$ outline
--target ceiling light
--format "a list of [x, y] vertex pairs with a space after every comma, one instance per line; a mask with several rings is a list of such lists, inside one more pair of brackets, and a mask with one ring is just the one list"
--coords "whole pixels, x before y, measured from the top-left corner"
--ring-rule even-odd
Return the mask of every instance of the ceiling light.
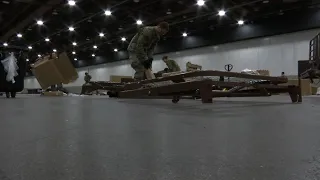
[[142, 21], [140, 20], [138, 20], [136, 21], [137, 25], [141, 25], [142, 23]]
[[126, 38], [124, 37], [121, 38], [122, 41], [126, 41]]
[[106, 10], [105, 13], [106, 16], [110, 16], [112, 14], [110, 10]]
[[75, 58], [73, 59], [76, 61], [79, 59]]
[[10, 4], [10, 2], [8, 1], [3, 0], [2, 3], [6, 4]]
[[40, 53], [39, 55], [38, 53], [38, 57], [41, 57]]
[[97, 46], [95, 45], [92, 47], [95, 49], [97, 49]]
[[95, 57], [95, 54], [92, 54], [92, 57]]
[[51, 40], [49, 38], [45, 38], [45, 41], [48, 42]]
[[198, 6], [203, 6], [205, 3], [205, 1], [203, 0], [198, 0], [197, 3]]
[[53, 49], [53, 52], [57, 52], [57, 50], [55, 49]]
[[182, 35], [183, 37], [187, 37], [187, 33], [183, 33]]
[[74, 31], [74, 27], [69, 27], [69, 29], [68, 27], [69, 31]]
[[18, 33], [17, 36], [19, 38], [23, 37], [22, 36], [22, 34]]
[[118, 50], [119, 49], [114, 49], [114, 52], [117, 52]]
[[4, 45], [5, 47], [9, 45], [7, 43], [3, 43], [3, 47]]
[[68, 3], [70, 6], [73, 6], [77, 3], [73, 0], [69, 0]]
[[265, 3], [265, 4], [270, 2], [268, 1], [270, 0], [264, 0], [263, 3]]
[[71, 53], [75, 55], [77, 53], [74, 51]]
[[220, 10], [218, 13], [219, 16], [223, 16], [227, 13], [223, 10]]
[[37, 24], [41, 26], [42, 24], [43, 26], [44, 22], [40, 20], [39, 21], [38, 19]]
[[29, 60], [30, 59], [26, 59], [27, 63]]
[[101, 37], [104, 37], [104, 33], [99, 33], [100, 38]]
[[31, 51], [32, 47], [33, 46], [28, 46], [28, 50], [29, 48]]
[[78, 44], [75, 42], [73, 42], [72, 45], [75, 46]]
[[243, 25], [244, 23], [244, 21], [243, 20], [239, 20], [238, 23], [238, 25]]

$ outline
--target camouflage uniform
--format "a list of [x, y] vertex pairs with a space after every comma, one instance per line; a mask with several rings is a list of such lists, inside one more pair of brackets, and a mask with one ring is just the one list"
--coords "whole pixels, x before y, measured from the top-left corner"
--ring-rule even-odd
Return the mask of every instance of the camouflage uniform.
[[84, 79], [85, 83], [89, 83], [92, 77], [89, 75], [85, 75]]
[[201, 70], [202, 68], [202, 66], [190, 63], [191, 62], [187, 62], [186, 65], [186, 70], [187, 72], [194, 71], [195, 71], [199, 69]]
[[142, 80], [140, 79], [145, 79], [145, 69], [143, 63], [145, 61], [151, 58], [152, 58], [154, 50], [160, 38], [159, 34], [156, 31], [156, 27], [152, 26], [148, 26], [140, 29], [139, 30], [137, 34], [133, 37], [127, 49], [129, 53], [129, 59], [132, 61], [131, 66], [135, 71], [134, 78], [137, 79]]
[[178, 64], [173, 60], [169, 60], [165, 61], [165, 62], [169, 70], [169, 72], [174, 72], [181, 71], [181, 70]]

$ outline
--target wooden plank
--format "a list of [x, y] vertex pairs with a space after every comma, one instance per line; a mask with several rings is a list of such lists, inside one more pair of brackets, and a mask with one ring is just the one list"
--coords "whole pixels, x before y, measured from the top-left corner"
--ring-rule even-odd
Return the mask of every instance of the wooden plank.
[[262, 80], [267, 80], [276, 83], [285, 83], [289, 80], [287, 78], [283, 77], [277, 77], [267, 76], [255, 75], [240, 73], [233, 72], [217, 71], [211, 70], [207, 70], [205, 71], [187, 72], [165, 77], [157, 78], [158, 79], [140, 81], [141, 84], [153, 83], [155, 82], [168, 81], [177, 80], [182, 78], [186, 78], [204, 76], [217, 76], [234, 77], [247, 79]]

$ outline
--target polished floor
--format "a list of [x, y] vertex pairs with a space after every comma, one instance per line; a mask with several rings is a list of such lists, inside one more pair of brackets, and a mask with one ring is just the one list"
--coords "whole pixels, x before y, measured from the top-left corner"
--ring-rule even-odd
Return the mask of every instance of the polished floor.
[[320, 97], [314, 97], [304, 98], [303, 104], [291, 104], [288, 96], [276, 96], [269, 98], [237, 98], [216, 100], [213, 104], [205, 105], [198, 101], [183, 100], [177, 104], [172, 104], [170, 100], [119, 100], [95, 97], [50, 97], [24, 96], [20, 95], [15, 99], [7, 99], [0, 97], [0, 180], [158, 180], [313, 180], [320, 179]]

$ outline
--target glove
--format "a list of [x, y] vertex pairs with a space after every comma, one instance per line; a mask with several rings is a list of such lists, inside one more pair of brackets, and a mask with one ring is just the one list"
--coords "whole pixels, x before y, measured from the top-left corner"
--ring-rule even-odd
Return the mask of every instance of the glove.
[[149, 58], [149, 59], [142, 62], [143, 65], [145, 69], [151, 69], [152, 65], [153, 58]]

